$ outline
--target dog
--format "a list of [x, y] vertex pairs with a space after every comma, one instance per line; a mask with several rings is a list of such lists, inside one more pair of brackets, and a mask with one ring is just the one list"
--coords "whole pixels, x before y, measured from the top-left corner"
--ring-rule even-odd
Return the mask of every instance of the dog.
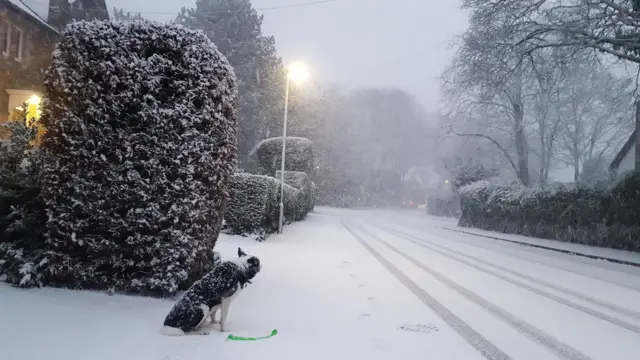
[[194, 283], [174, 306], [165, 319], [162, 330], [163, 335], [178, 336], [190, 333], [208, 334], [207, 326], [215, 321], [216, 314], [220, 309], [220, 318], [219, 325], [222, 332], [229, 331], [224, 327], [230, 304], [251, 281], [261, 269], [260, 261], [257, 257], [247, 255], [242, 249], [238, 247], [238, 258], [231, 261], [221, 262], [202, 278]]

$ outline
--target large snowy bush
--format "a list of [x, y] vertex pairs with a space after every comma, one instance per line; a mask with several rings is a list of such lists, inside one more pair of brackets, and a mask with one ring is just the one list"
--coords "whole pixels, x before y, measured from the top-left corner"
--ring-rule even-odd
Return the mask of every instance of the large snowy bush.
[[[279, 221], [280, 182], [273, 177], [243, 173], [236, 173], [232, 176], [230, 188], [230, 196], [225, 215], [225, 231], [230, 234], [247, 235], [255, 235], [258, 240], [263, 240], [270, 234], [277, 232]], [[294, 221], [299, 217], [299, 208], [298, 203], [299, 191], [285, 183], [284, 192], [284, 200], [285, 219], [287, 223]]]
[[[307, 173], [303, 172], [289, 171], [284, 171], [284, 180], [285, 184], [292, 186], [299, 191], [298, 205], [300, 206], [300, 211], [298, 215], [302, 217], [295, 220], [302, 220], [309, 212], [313, 211], [315, 204], [314, 186]], [[276, 171], [276, 178], [281, 179], [281, 171]]]
[[228, 197], [227, 186], [234, 167], [236, 111], [235, 107], [236, 89], [234, 73], [226, 60], [204, 34], [174, 25], [163, 25], [136, 21], [123, 23], [97, 22], [76, 22], [67, 27], [55, 51], [45, 82], [46, 95], [41, 122], [47, 129], [41, 146], [45, 163], [43, 167], [42, 195], [47, 207], [47, 233], [42, 262], [46, 264], [42, 283], [55, 286], [118, 290], [160, 295], [173, 293], [210, 268], [212, 252], [221, 226], [223, 210]]
[[463, 187], [459, 191], [462, 208], [462, 216], [458, 225], [463, 226], [551, 239], [568, 242], [635, 251], [640, 251], [640, 190], [640, 174], [634, 173], [624, 179], [613, 187], [560, 185], [544, 188], [526, 188], [516, 184], [506, 185], [498, 185], [483, 181]]
[[[303, 172], [311, 174], [314, 165], [313, 152], [313, 144], [309, 139], [298, 137], [287, 137], [286, 141], [285, 162], [285, 170]], [[281, 158], [283, 141], [281, 136], [264, 140], [258, 145], [254, 151], [262, 171], [267, 175], [274, 176], [276, 171], [281, 170]]]

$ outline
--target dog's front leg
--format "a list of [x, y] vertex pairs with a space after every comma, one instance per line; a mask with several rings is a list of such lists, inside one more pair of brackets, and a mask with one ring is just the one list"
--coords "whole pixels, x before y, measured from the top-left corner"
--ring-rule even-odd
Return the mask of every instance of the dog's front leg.
[[223, 299], [221, 305], [220, 313], [221, 311], [220, 320], [220, 328], [221, 332], [225, 332], [230, 330], [226, 329], [224, 324], [225, 324], [230, 304], [230, 300], [228, 299]]
[[210, 319], [211, 324], [217, 323], [216, 320], [216, 314], [220, 308], [220, 306], [217, 306], [213, 308], [211, 312]]

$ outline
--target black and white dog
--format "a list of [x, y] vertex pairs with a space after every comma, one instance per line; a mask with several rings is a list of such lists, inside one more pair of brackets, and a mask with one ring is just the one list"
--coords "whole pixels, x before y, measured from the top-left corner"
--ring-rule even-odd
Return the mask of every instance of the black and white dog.
[[165, 335], [179, 336], [189, 332], [207, 334], [206, 326], [215, 322], [215, 315], [220, 309], [220, 330], [225, 331], [224, 325], [226, 320], [230, 304], [262, 268], [258, 257], [247, 255], [242, 249], [238, 247], [238, 258], [231, 261], [221, 262], [201, 279], [194, 283], [174, 306], [165, 319], [162, 331]]

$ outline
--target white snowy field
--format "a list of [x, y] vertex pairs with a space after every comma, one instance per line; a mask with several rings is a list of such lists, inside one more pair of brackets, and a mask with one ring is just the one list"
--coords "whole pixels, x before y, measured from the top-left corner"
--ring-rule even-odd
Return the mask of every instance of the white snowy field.
[[305, 221], [286, 227], [284, 235], [271, 237], [262, 243], [239, 237], [221, 236], [217, 248], [225, 258], [234, 257], [237, 247], [260, 257], [264, 269], [231, 307], [228, 322], [231, 333], [241, 336], [262, 336], [277, 328], [279, 334], [272, 338], [254, 342], [227, 342], [227, 334], [215, 331], [206, 336], [165, 337], [158, 332], [173, 301], [90, 292], [52, 289], [22, 290], [0, 285], [0, 358], [11, 360], [123, 360], [276, 359], [490, 359], [542, 360], [547, 359], [637, 359], [640, 352], [640, 269], [501, 242], [442, 229], [444, 225], [456, 226], [452, 220], [428, 218], [423, 211], [340, 210], [320, 208]]

